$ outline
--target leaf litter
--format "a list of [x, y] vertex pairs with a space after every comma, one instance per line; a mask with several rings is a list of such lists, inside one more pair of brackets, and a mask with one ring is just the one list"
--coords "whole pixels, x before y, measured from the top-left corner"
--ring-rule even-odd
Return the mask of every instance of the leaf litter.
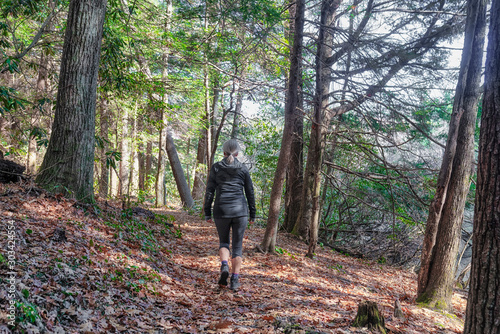
[[[367, 260], [352, 258], [319, 246], [314, 259], [306, 258], [307, 245], [285, 233], [278, 233], [279, 255], [263, 254], [254, 250], [263, 238], [264, 228], [253, 226], [245, 232], [241, 287], [237, 293], [217, 286], [219, 272], [218, 241], [215, 227], [180, 209], [149, 209], [157, 215], [155, 219], [133, 215], [131, 210], [121, 210], [119, 203], [101, 202], [95, 207], [85, 207], [69, 199], [24, 186], [0, 184], [0, 218], [5, 236], [7, 224], [14, 223], [16, 234], [16, 327], [7, 326], [7, 320], [0, 325], [1, 333], [288, 333], [371, 333], [368, 329], [351, 327], [359, 303], [364, 300], [375, 301], [385, 318], [389, 333], [462, 333], [466, 299], [464, 292], [456, 291], [453, 298], [454, 314], [421, 308], [415, 303], [416, 275], [406, 270]], [[6, 260], [7, 238], [1, 238], [0, 273], [4, 284], [9, 270]], [[67, 242], [55, 242], [50, 237], [56, 228], [65, 229]], [[396, 299], [400, 300], [405, 320], [393, 317], [393, 306]], [[0, 305], [9, 305], [8, 290], [0, 290]], [[1, 319], [7, 319], [7, 306], [0, 309]]]

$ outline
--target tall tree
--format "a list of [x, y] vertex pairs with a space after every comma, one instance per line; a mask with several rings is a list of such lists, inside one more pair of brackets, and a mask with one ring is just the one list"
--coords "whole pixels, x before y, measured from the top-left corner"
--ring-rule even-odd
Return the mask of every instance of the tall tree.
[[486, 22], [486, 0], [468, 0], [465, 38], [460, 71], [456, 90], [452, 116], [450, 124], [447, 142], [439, 175], [436, 193], [430, 207], [428, 216], [418, 281], [417, 301], [424, 303], [432, 307], [447, 309], [451, 307], [452, 290], [455, 274], [455, 264], [457, 256], [466, 197], [469, 191], [472, 168], [474, 145], [474, 137], [482, 64]]
[[297, 107], [299, 99], [299, 86], [301, 73], [301, 60], [304, 24], [305, 8], [305, 0], [296, 0], [295, 23], [293, 37], [293, 45], [290, 64], [288, 90], [285, 108], [285, 123], [278, 163], [275, 174], [271, 194], [267, 224], [265, 234], [262, 242], [260, 246], [261, 251], [266, 252], [275, 252], [276, 236], [283, 189], [283, 185], [290, 158], [290, 150], [292, 142], [292, 133], [294, 116], [297, 112]]
[[[297, 106], [295, 110], [294, 119], [292, 129], [292, 140], [290, 156], [290, 162], [287, 170], [286, 179], [285, 201], [284, 227], [287, 232], [292, 232], [294, 226], [299, 214], [303, 182], [303, 130], [304, 126], [303, 97], [302, 62], [299, 62], [298, 87]], [[295, 30], [296, 1], [290, 0], [290, 5], [289, 9], [290, 17], [289, 41], [291, 49], [293, 46], [293, 33]]]
[[477, 181], [473, 234], [473, 246], [471, 278], [465, 321], [464, 334], [491, 334], [500, 332], [500, 207], [499, 203], [500, 193], [500, 55], [500, 1], [493, 0], [491, 6], [485, 77], [484, 94], [481, 119], [479, 149]]
[[[337, 10], [342, 0], [326, 0], [322, 2], [320, 28], [317, 44], [316, 63], [316, 87], [314, 99], [314, 115], [307, 158], [307, 163], [304, 177], [303, 198], [312, 199], [307, 203], [303, 203], [301, 212], [298, 218], [310, 223], [309, 230], [309, 247], [307, 256], [312, 258], [314, 253], [318, 237], [318, 229], [320, 209], [321, 177], [320, 173], [323, 157], [325, 141], [325, 129], [329, 124], [329, 117], [327, 111], [331, 81], [330, 76], [330, 69], [327, 64], [327, 59], [333, 55], [333, 29]], [[306, 209], [310, 204], [311, 210]], [[309, 224], [302, 224], [303, 227]]]
[[89, 202], [93, 202], [93, 176], [94, 158], [96, 91], [103, 26], [106, 10], [106, 0], [71, 0], [69, 7], [67, 24], [61, 64], [60, 76], [55, 116], [49, 145], [42, 164], [40, 173], [36, 180], [38, 184], [48, 189], [60, 191], [79, 200]]

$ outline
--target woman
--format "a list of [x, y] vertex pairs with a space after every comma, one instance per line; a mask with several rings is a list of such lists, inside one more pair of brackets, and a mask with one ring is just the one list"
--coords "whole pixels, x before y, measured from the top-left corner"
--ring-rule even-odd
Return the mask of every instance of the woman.
[[211, 167], [206, 191], [204, 208], [206, 221], [212, 223], [212, 203], [216, 193], [213, 214], [219, 238], [219, 252], [221, 263], [221, 273], [218, 285], [227, 286], [227, 279], [229, 275], [230, 237], [230, 230], [232, 230], [232, 251], [230, 288], [237, 291], [240, 286], [239, 276], [242, 260], [242, 247], [243, 237], [248, 221], [248, 215], [250, 215], [250, 225], [255, 221], [256, 212], [253, 185], [247, 168], [237, 158], [239, 146], [235, 138], [223, 143], [224, 158]]

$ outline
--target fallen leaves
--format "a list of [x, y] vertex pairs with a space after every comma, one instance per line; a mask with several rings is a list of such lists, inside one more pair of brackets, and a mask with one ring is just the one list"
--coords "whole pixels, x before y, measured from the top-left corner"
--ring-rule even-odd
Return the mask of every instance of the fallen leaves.
[[[27, 295], [26, 301], [37, 313], [37, 322], [21, 321], [15, 330], [61, 333], [163, 332], [170, 333], [277, 333], [289, 330], [313, 330], [325, 333], [369, 333], [365, 330], [350, 328], [360, 301], [365, 299], [377, 302], [392, 333], [438, 333], [444, 329], [457, 333], [461, 333], [466, 301], [458, 294], [454, 299], [456, 316], [419, 308], [414, 302], [416, 278], [413, 273], [368, 261], [346, 257], [326, 249], [319, 249], [315, 259], [305, 258], [306, 246], [294, 238], [280, 232], [277, 242], [281, 250], [281, 255], [260, 254], [252, 251], [261, 241], [263, 230], [254, 226], [246, 232], [244, 243], [245, 252], [241, 278], [242, 288], [238, 293], [217, 287], [219, 264], [217, 252], [218, 241], [215, 227], [181, 211], [156, 211], [164, 218], [153, 220], [124, 214], [118, 207], [104, 206], [99, 217], [74, 207], [74, 202], [60, 197], [31, 195], [21, 188], [10, 185], [9, 196], [0, 196], [0, 221], [15, 220], [18, 240], [16, 269], [18, 281], [17, 289]], [[54, 243], [49, 237], [56, 228], [65, 228], [67, 242]], [[392, 317], [394, 300], [399, 298], [406, 321]], [[7, 301], [6, 291], [0, 291], [0, 305]], [[7, 273], [6, 267], [0, 264], [0, 274]], [[174, 224], [174, 228], [167, 227], [166, 222]], [[5, 316], [5, 309], [0, 309], [1, 316]]]

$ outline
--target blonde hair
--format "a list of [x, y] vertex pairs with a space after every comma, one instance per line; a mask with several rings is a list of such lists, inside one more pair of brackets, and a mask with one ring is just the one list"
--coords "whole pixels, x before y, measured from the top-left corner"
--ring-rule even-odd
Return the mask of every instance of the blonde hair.
[[227, 162], [231, 165], [234, 161], [234, 156], [239, 152], [240, 148], [238, 143], [236, 139], [230, 139], [224, 143], [222, 147], [223, 151], [227, 156]]

